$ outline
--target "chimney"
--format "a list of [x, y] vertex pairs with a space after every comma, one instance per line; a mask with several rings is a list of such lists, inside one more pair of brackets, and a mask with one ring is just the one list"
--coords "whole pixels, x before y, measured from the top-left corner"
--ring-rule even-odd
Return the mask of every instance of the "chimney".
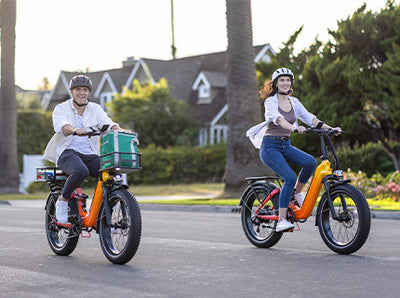
[[123, 67], [131, 66], [136, 65], [134, 64], [138, 61], [134, 59], [134, 56], [130, 56], [129, 58], [128, 56], [126, 60], [122, 62]]

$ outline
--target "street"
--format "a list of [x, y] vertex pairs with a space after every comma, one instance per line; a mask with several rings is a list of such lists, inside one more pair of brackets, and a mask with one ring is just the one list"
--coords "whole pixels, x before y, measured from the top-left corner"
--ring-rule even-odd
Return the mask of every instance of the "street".
[[269, 249], [259, 249], [250, 244], [242, 231], [239, 213], [148, 210], [143, 206], [142, 215], [143, 227], [141, 243], [136, 256], [127, 265], [114, 265], [108, 262], [101, 250], [97, 235], [93, 233], [90, 239], [81, 238], [75, 251], [68, 257], [55, 256], [47, 244], [44, 227], [44, 210], [42, 204], [9, 204], [0, 204], [0, 297], [210, 297], [249, 297], [253, 296], [274, 297], [398, 297], [400, 286], [398, 275], [400, 268], [400, 220], [373, 219], [369, 238], [364, 246], [353, 255], [338, 255], [325, 246], [314, 223], [315, 218], [311, 217], [306, 223], [300, 225], [301, 232], [286, 233], [277, 245]]

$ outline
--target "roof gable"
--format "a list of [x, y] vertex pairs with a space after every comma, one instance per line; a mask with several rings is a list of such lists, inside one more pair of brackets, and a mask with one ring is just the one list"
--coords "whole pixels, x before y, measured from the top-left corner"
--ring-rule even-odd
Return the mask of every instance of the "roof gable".
[[95, 92], [94, 95], [96, 98], [99, 97], [102, 92], [111, 92], [116, 93], [117, 91], [117, 90], [113, 82], [109, 73], [107, 72], [106, 71], [103, 75]]

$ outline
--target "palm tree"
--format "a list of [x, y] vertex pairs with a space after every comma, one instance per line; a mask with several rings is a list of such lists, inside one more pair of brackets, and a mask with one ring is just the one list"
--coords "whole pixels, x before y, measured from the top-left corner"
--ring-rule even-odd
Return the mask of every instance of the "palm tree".
[[14, 70], [15, 60], [15, 36], [16, 14], [16, 0], [3, 0], [0, 4], [0, 17], [1, 39], [1, 80], [0, 103], [0, 163], [1, 167], [0, 176], [0, 193], [18, 193], [19, 180], [17, 157], [17, 135], [16, 130], [17, 120], [16, 105], [15, 82], [15, 74]]
[[258, 156], [258, 152], [252, 145], [245, 135], [248, 128], [261, 121], [261, 117], [260, 104], [258, 100], [258, 86], [256, 78], [256, 70], [254, 60], [255, 54], [252, 39], [251, 0], [226, 0], [227, 31], [228, 37], [228, 58], [227, 62], [228, 72], [228, 83], [227, 87], [228, 109], [227, 118], [228, 126], [227, 153], [226, 155], [227, 161], [225, 173], [225, 184], [224, 197], [237, 197], [239, 193], [243, 190], [245, 183], [244, 178], [248, 176], [261, 175], [267, 174], [268, 168], [264, 167]]

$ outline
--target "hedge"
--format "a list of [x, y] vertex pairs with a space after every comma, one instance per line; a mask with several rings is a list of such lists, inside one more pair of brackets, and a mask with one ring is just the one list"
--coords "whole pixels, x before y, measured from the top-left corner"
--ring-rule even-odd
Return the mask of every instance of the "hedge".
[[17, 118], [17, 135], [18, 157], [19, 170], [22, 171], [23, 154], [33, 155], [31, 154], [43, 154], [46, 145], [54, 133], [52, 122], [52, 112], [47, 112], [35, 110], [24, 110], [22, 111], [18, 111]]
[[[188, 183], [197, 182], [221, 182], [224, 174], [226, 160], [225, 155], [226, 145], [223, 144], [199, 148], [191, 146], [172, 147], [165, 149], [159, 148], [151, 145], [146, 148], [139, 148], [142, 154], [142, 162], [143, 170], [129, 174], [129, 182], [140, 184]], [[22, 168], [22, 156], [25, 154], [42, 154], [47, 143], [54, 133], [51, 118], [52, 112], [32, 111], [18, 111], [17, 134], [18, 132], [18, 157], [20, 172]], [[337, 152], [342, 170], [350, 169], [355, 172], [360, 171], [364, 172], [370, 177], [377, 172], [384, 175], [394, 171], [393, 163], [388, 156], [383, 150], [379, 144], [373, 143], [362, 145], [357, 144], [352, 148], [340, 148]]]
[[164, 149], [151, 145], [143, 149], [138, 150], [143, 154], [141, 158], [143, 170], [128, 174], [128, 179], [129, 183], [138, 184], [156, 184], [179, 183], [210, 182], [221, 182], [225, 169], [225, 160], [226, 144], [203, 147], [194, 147], [188, 146], [172, 147]]
[[344, 170], [350, 169], [355, 172], [361, 171], [367, 174], [368, 178], [375, 174], [379, 173], [385, 176], [395, 170], [394, 166], [389, 156], [385, 152], [382, 148], [380, 144], [370, 142], [372, 143], [361, 145], [357, 144], [352, 148], [342, 148], [336, 151], [340, 162], [340, 167]]

